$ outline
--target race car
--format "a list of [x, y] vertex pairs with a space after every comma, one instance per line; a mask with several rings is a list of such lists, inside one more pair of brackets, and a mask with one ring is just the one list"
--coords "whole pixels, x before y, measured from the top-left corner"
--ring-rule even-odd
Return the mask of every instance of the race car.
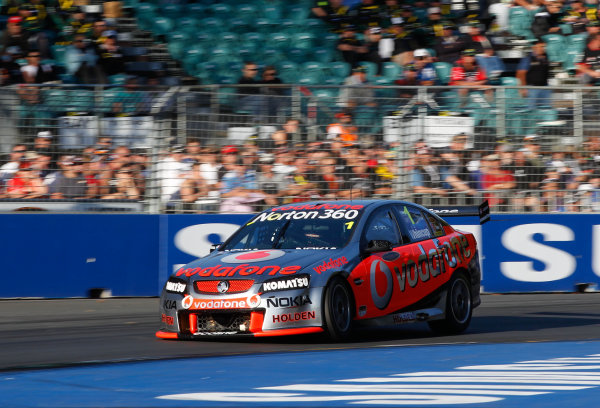
[[256, 215], [208, 255], [183, 266], [173, 273], [165, 284], [160, 300], [161, 327], [155, 336], [165, 339], [190, 339], [214, 335], [276, 336], [324, 332], [334, 340], [346, 339], [355, 327], [385, 325], [424, 321], [438, 334], [462, 333], [469, 326], [474, 308], [480, 304], [480, 285], [481, 275], [477, 244], [473, 234], [456, 230], [441, 217], [477, 215], [482, 223], [489, 219], [489, 208], [486, 201], [478, 207], [451, 207], [432, 209], [408, 202], [391, 200], [353, 200], [345, 201], [296, 203], [272, 208]]

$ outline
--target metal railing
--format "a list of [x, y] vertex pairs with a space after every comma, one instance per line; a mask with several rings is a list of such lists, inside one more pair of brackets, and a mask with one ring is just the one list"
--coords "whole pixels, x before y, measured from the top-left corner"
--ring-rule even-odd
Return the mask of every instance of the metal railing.
[[[30, 210], [83, 212], [94, 211], [177, 212], [249, 212], [277, 204], [315, 199], [360, 198], [400, 198], [427, 204], [470, 204], [487, 197], [494, 211], [515, 212], [568, 212], [595, 211], [600, 205], [600, 120], [600, 93], [593, 87], [523, 88], [515, 86], [495, 86], [479, 89], [450, 87], [340, 86], [299, 86], [239, 87], [235, 84], [186, 87], [99, 86], [91, 87], [47, 84], [0, 87], [0, 151], [6, 157], [0, 164], [0, 211]], [[549, 91], [536, 100], [524, 95], [525, 89]]]

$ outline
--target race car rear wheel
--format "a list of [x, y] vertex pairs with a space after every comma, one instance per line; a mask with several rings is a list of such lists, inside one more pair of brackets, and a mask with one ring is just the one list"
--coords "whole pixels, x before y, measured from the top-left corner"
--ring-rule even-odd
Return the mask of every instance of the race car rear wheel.
[[348, 286], [341, 277], [334, 277], [329, 283], [326, 288], [324, 302], [324, 320], [326, 324], [326, 331], [332, 340], [343, 340], [349, 336], [352, 330], [353, 304], [351, 292]]
[[447, 291], [445, 317], [443, 320], [435, 320], [428, 322], [431, 329], [438, 334], [457, 334], [466, 330], [470, 323], [472, 316], [472, 300], [470, 290], [470, 284], [468, 279], [464, 273], [457, 273], [451, 280]]

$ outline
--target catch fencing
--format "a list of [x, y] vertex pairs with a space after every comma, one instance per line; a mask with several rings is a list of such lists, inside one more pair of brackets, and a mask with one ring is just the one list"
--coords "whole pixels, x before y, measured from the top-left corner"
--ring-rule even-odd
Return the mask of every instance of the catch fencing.
[[405, 87], [386, 85], [335, 86], [285, 85], [240, 86], [233, 84], [198, 86], [154, 87], [125, 84], [116, 86], [18, 85], [0, 88], [0, 152], [5, 156], [0, 169], [0, 211], [179, 213], [253, 212], [272, 205], [316, 199], [398, 198], [429, 205], [456, 205], [477, 203], [486, 198], [495, 212], [587, 212], [600, 210], [600, 93], [592, 87], [523, 88], [507, 77], [503, 85], [482, 89], [451, 87]]

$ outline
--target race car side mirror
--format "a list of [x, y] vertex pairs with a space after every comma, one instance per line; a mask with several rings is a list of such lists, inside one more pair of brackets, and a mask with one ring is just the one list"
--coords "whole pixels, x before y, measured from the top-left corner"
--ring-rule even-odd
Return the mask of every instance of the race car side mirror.
[[393, 247], [391, 242], [386, 240], [372, 240], [368, 242], [367, 246], [364, 251], [366, 253], [374, 253], [381, 252], [390, 251], [394, 248]]

